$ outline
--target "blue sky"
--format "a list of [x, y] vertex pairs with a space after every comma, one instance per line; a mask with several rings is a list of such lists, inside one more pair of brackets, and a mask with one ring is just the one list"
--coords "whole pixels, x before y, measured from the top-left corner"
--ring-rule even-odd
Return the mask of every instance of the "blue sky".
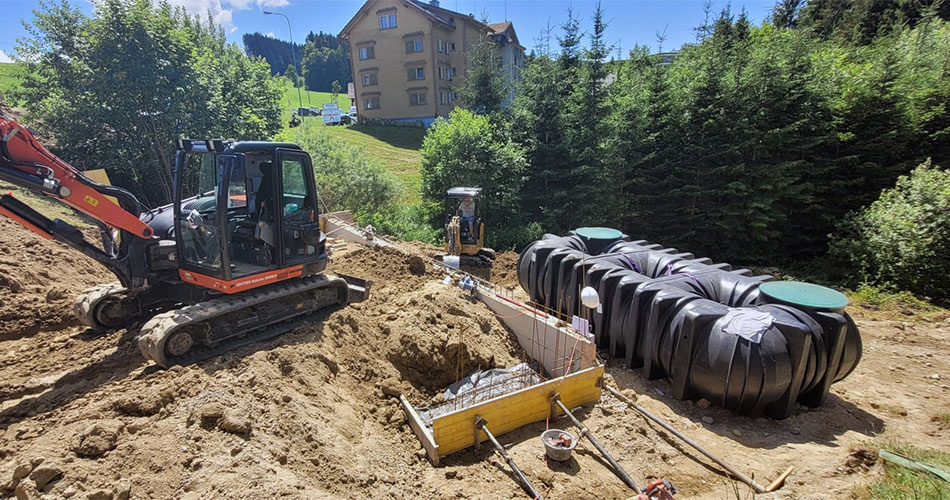
[[[262, 15], [262, 10], [272, 10], [284, 13], [291, 19], [295, 42], [300, 42], [308, 31], [338, 32], [362, 4], [363, 0], [171, 0], [172, 4], [182, 5], [193, 12], [210, 12], [227, 28], [229, 40], [240, 43], [243, 33], [259, 31], [285, 40], [289, 38], [287, 24], [283, 17]], [[703, 0], [602, 0], [608, 22], [607, 41], [625, 52], [635, 44], [645, 44], [657, 50], [657, 33], [666, 31], [665, 49], [672, 49], [695, 39], [692, 28], [700, 24], [703, 18]], [[565, 21], [567, 8], [572, 7], [582, 22], [582, 29], [589, 30], [595, 0], [442, 0], [441, 7], [482, 18], [485, 13], [491, 22], [511, 20], [522, 43], [529, 52], [542, 29], [549, 23], [557, 27]], [[34, 0], [0, 0], [0, 62], [8, 62], [18, 37], [26, 35], [20, 19], [32, 20], [32, 10], [38, 3]], [[744, 7], [756, 25], [767, 17], [774, 0], [733, 0], [730, 5], [736, 14]], [[89, 0], [72, 0], [90, 14], [93, 8]], [[717, 12], [731, 3], [727, 0], [714, 0], [712, 8]]]

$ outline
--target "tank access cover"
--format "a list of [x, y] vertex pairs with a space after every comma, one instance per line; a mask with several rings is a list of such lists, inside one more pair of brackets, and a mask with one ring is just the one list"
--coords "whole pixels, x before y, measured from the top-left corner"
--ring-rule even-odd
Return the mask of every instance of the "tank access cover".
[[596, 227], [583, 227], [575, 230], [575, 233], [584, 238], [602, 240], [610, 240], [619, 238], [624, 234], [617, 230], [612, 228]]
[[812, 310], [841, 311], [849, 302], [848, 298], [838, 291], [822, 286], [804, 282], [786, 281], [775, 281], [761, 284], [758, 291], [767, 298], [766, 302], [781, 303]]

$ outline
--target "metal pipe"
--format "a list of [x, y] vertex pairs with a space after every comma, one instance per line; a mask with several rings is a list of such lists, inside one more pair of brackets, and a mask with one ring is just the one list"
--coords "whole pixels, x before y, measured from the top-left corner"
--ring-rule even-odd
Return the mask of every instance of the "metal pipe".
[[517, 481], [524, 490], [535, 500], [543, 500], [539, 492], [533, 486], [527, 478], [518, 467], [511, 457], [507, 453], [504, 448], [487, 428], [487, 421], [481, 417], [477, 417], [475, 421], [476, 428], [484, 432], [497, 452], [504, 458], [506, 462], [513, 471]]
[[582, 424], [564, 404], [559, 398], [553, 400], [558, 406], [570, 419], [576, 427], [580, 429], [580, 437], [586, 437], [609, 463], [616, 473], [625, 484], [638, 493], [642, 491], [635, 481], [611, 455], [606, 450], [590, 432], [588, 428]]
[[753, 488], [755, 492], [760, 494], [768, 492], [768, 490], [743, 473], [737, 470], [706, 450], [700, 445], [665, 422], [628, 398], [615, 389], [609, 386], [605, 386], [606, 390], [622, 401], [626, 403], [642, 415], [656, 423], [669, 432], [680, 439], [705, 456], [716, 463], [737, 479]]

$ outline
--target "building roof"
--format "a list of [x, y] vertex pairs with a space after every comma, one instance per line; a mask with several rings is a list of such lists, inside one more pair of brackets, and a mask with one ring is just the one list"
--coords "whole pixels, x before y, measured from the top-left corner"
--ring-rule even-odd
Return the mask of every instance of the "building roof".
[[[417, 10], [433, 21], [451, 29], [455, 29], [456, 24], [456, 20], [465, 21], [473, 23], [489, 32], [490, 30], [489, 26], [477, 20], [473, 15], [460, 13], [439, 7], [431, 2], [426, 2], [418, 0], [407, 0], [405, 4]], [[368, 12], [376, 0], [367, 0], [348, 22], [340, 32], [339, 37], [345, 39], [347, 34], [360, 17]]]
[[509, 21], [504, 22], [496, 23], [491, 23], [487, 26], [493, 30], [493, 33], [497, 34], [505, 31], [513, 24]]
[[505, 43], [512, 43], [521, 47], [521, 46], [514, 29], [511, 21], [506, 21], [502, 22], [488, 24], [488, 28], [493, 31], [491, 34], [497, 37], [504, 36], [507, 38]]

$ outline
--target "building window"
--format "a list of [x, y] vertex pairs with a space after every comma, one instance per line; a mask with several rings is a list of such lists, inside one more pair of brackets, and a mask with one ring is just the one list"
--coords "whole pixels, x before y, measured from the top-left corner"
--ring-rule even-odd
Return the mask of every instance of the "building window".
[[439, 94], [440, 96], [440, 104], [444, 105], [447, 104], [447, 99], [446, 92], [442, 91], [441, 90]]
[[362, 75], [362, 84], [364, 87], [377, 85], [377, 73], [366, 74]]
[[375, 54], [374, 47], [370, 46], [371, 47], [364, 47], [359, 49], [359, 56], [360, 60], [366, 60], [375, 58]]
[[373, 97], [371, 98], [364, 98], [364, 109], [368, 110], [375, 109], [380, 109], [379, 97]]
[[439, 67], [439, 80], [444, 80], [444, 67], [440, 66]]
[[418, 68], [409, 68], [407, 72], [408, 80], [412, 81], [413, 80], [424, 80], [425, 78], [424, 68], [420, 67]]
[[409, 97], [410, 97], [410, 105], [422, 105], [426, 104], [426, 93], [411, 93]]
[[456, 50], [455, 42], [450, 42], [448, 45], [448, 52], [455, 52]]
[[437, 48], [437, 52], [442, 53], [444, 52], [445, 48], [445, 42], [441, 39], [438, 40]]
[[397, 27], [396, 22], [396, 14], [387, 14], [379, 17], [379, 22], [380, 30], [391, 29]]
[[411, 40], [406, 42], [406, 52], [408, 53], [423, 52], [423, 42], [421, 38], [417, 40]]

